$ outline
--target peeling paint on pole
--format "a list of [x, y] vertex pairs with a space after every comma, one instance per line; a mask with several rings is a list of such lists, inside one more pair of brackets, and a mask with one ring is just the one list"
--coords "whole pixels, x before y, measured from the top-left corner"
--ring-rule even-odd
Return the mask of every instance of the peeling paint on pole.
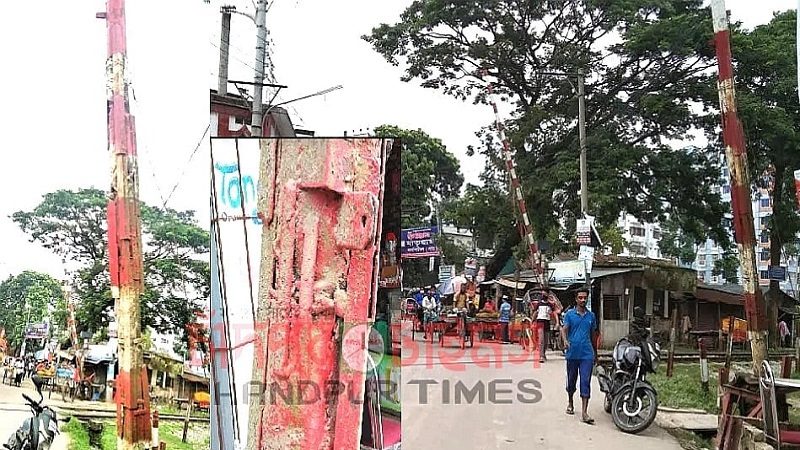
[[151, 425], [147, 376], [141, 348], [141, 325], [139, 300], [143, 283], [143, 268], [138, 189], [138, 177], [134, 121], [129, 109], [128, 94], [124, 0], [108, 0], [105, 12], [97, 15], [106, 20], [108, 36], [107, 81], [108, 147], [112, 162], [112, 182], [108, 207], [109, 257], [112, 295], [115, 299], [119, 342], [119, 366], [120, 372], [115, 381], [116, 388], [118, 449], [144, 449], [149, 445], [151, 437]]
[[[354, 449], [359, 447], [369, 326], [374, 314], [377, 285], [381, 207], [386, 156], [391, 140], [370, 139], [265, 139], [258, 141], [261, 160], [257, 177], [257, 209], [247, 202], [245, 217], [219, 217], [214, 220], [257, 220], [262, 229], [258, 284], [252, 384], [264, 390], [260, 402], [254, 394], [250, 396], [248, 449]], [[221, 180], [220, 202], [242, 206], [249, 194], [237, 188], [228, 189], [227, 180]], [[254, 140], [212, 139], [212, 156], [225, 153], [223, 148]], [[245, 177], [237, 164], [237, 187], [243, 186]]]
[[764, 299], [758, 284], [758, 275], [755, 251], [756, 243], [752, 207], [750, 199], [750, 180], [747, 170], [747, 156], [742, 126], [737, 116], [734, 81], [727, 13], [724, 0], [712, 0], [711, 5], [714, 33], [714, 39], [719, 68], [718, 86], [725, 151], [730, 173], [734, 231], [740, 259], [744, 289], [745, 310], [748, 323], [748, 335], [751, 343], [754, 373], [758, 373], [762, 362], [767, 356], [765, 333], [767, 328]]

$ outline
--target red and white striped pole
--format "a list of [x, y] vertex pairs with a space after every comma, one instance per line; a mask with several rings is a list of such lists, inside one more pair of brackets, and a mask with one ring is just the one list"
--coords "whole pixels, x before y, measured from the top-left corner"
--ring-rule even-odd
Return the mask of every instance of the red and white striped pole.
[[488, 95], [487, 97], [493, 109], [499, 137], [503, 146], [503, 153], [507, 169], [511, 179], [512, 188], [513, 194], [518, 205], [522, 219], [522, 223], [524, 230], [524, 238], [529, 249], [531, 257], [531, 265], [537, 274], [542, 275], [544, 271], [542, 265], [541, 257], [533, 233], [533, 229], [529, 219], [521, 185], [515, 169], [509, 141], [506, 136], [503, 123], [500, 117], [497, 105], [493, 97], [493, 86], [490, 82], [487, 87]]
[[108, 149], [112, 162], [110, 198], [108, 205], [109, 265], [112, 296], [115, 300], [115, 311], [118, 325], [119, 373], [115, 381], [116, 389], [118, 450], [143, 450], [151, 444], [151, 424], [147, 370], [144, 364], [141, 342], [140, 296], [143, 289], [143, 267], [141, 225], [139, 205], [137, 157], [134, 119], [130, 112], [128, 95], [129, 83], [127, 70], [125, 0], [107, 0], [105, 12], [99, 13], [96, 17], [106, 19], [108, 44], [108, 53], [106, 65], [107, 77], [107, 127]]
[[738, 248], [743, 279], [745, 308], [748, 325], [748, 336], [751, 344], [754, 375], [759, 373], [761, 364], [767, 355], [767, 349], [765, 332], [767, 328], [764, 299], [758, 284], [758, 274], [755, 255], [756, 244], [752, 206], [750, 198], [751, 187], [747, 167], [747, 155], [742, 125], [738, 119], [736, 106], [733, 69], [730, 45], [730, 34], [726, 9], [724, 0], [712, 0], [711, 4], [716, 52], [719, 67], [718, 84], [724, 144], [731, 177], [731, 198], [735, 238]]

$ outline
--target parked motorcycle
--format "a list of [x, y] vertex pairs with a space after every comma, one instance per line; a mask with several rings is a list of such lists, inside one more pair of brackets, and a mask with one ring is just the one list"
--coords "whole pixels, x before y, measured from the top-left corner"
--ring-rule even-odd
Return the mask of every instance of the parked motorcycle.
[[23, 393], [22, 395], [28, 405], [31, 409], [33, 416], [25, 420], [21, 426], [9, 439], [7, 443], [2, 446], [7, 450], [48, 450], [51, 446], [56, 436], [59, 432], [56, 412], [48, 406], [42, 406], [43, 398], [42, 389], [43, 381], [40, 377], [35, 375], [32, 380], [40, 396], [40, 400], [38, 402], [32, 399]]
[[647, 429], [655, 419], [657, 413], [658, 401], [657, 393], [653, 387], [647, 380], [647, 374], [656, 373], [660, 360], [661, 349], [658, 343], [648, 336], [642, 346], [635, 345], [627, 338], [620, 339], [614, 347], [612, 358], [612, 368], [608, 371], [600, 365], [597, 369], [597, 375], [601, 391], [605, 393], [604, 410], [611, 414], [614, 424], [623, 432], [635, 434]]

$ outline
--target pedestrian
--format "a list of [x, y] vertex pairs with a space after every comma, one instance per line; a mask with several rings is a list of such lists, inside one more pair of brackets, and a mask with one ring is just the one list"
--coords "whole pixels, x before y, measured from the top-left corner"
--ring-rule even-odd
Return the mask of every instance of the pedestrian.
[[25, 371], [25, 364], [22, 358], [18, 358], [14, 363], [15, 373], [14, 382], [18, 388], [19, 387], [23, 378]]
[[502, 296], [502, 304], [499, 310], [499, 316], [498, 321], [500, 325], [501, 329], [502, 343], [506, 344], [510, 343], [509, 332], [509, 326], [511, 307], [509, 300], [507, 296]]
[[792, 346], [789, 344], [790, 332], [788, 326], [785, 321], [781, 319], [778, 325], [780, 337], [781, 337], [781, 345], [787, 347]]
[[432, 322], [436, 319], [436, 312], [437, 306], [435, 297], [430, 293], [423, 298], [424, 319], [423, 324], [424, 335], [424, 339], [428, 339], [429, 335], [431, 331], [427, 325]]
[[580, 395], [582, 402], [582, 410], [581, 421], [588, 424], [594, 424], [594, 420], [588, 415], [588, 404], [590, 396], [591, 376], [597, 356], [597, 346], [598, 328], [595, 315], [585, 308], [588, 296], [588, 289], [583, 288], [578, 291], [576, 299], [577, 306], [566, 313], [562, 329], [562, 337], [566, 351], [567, 384], [566, 389], [568, 396], [568, 405], [565, 413], [574, 415], [574, 406], [573, 399], [578, 378], [580, 375]]
[[533, 306], [536, 316], [536, 330], [539, 343], [539, 350], [540, 354], [539, 358], [539, 362], [542, 363], [546, 361], [546, 351], [549, 340], [550, 322], [550, 318], [553, 312], [553, 305], [548, 295], [543, 292], [540, 298], [534, 302]]

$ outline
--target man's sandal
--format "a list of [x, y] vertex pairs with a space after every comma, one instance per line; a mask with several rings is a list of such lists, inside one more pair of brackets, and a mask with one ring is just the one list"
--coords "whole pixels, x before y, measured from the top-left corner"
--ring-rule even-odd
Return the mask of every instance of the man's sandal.
[[566, 409], [566, 414], [570, 415], [574, 415], [574, 408], [572, 406], [568, 406]]
[[581, 420], [582, 422], [590, 425], [594, 425], [595, 422], [594, 419], [588, 416], [584, 416]]

